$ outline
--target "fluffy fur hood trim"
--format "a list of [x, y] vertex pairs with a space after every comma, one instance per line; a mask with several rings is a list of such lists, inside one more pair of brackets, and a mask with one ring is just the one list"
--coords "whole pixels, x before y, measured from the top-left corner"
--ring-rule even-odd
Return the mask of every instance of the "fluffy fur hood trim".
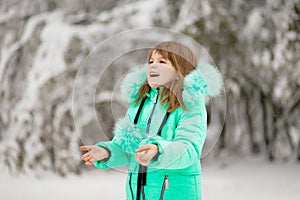
[[[201, 95], [214, 97], [220, 95], [223, 88], [223, 82], [221, 74], [217, 68], [211, 65], [207, 64], [202, 64], [197, 66], [197, 68], [188, 74], [184, 79], [182, 96], [184, 104], [188, 107], [192, 107], [194, 105], [198, 103], [198, 99]], [[126, 100], [130, 102], [135, 100], [138, 96], [139, 88], [146, 82], [147, 78], [146, 70], [147, 64], [136, 68], [128, 73], [123, 80], [121, 85], [121, 89], [122, 97]]]

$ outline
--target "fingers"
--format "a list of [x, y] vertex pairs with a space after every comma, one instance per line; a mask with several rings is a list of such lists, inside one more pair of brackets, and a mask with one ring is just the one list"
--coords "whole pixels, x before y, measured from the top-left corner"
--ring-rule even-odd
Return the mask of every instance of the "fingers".
[[155, 154], [150, 152], [150, 153], [141, 154], [137, 154], [136, 153], [135, 158], [137, 161], [138, 162], [143, 165], [146, 166], [150, 163], [150, 161], [154, 156]]
[[80, 150], [85, 151], [90, 151], [92, 148], [92, 146], [80, 146]]
[[85, 151], [89, 151], [89, 152], [86, 153], [82, 155], [81, 159], [84, 161], [85, 161], [85, 165], [92, 165], [96, 160], [93, 155], [92, 155], [90, 151], [91, 151], [93, 148], [93, 146], [80, 146], [80, 150]]
[[92, 165], [94, 163], [92, 162], [89, 161], [85, 162], [85, 165]]
[[89, 153], [86, 153], [82, 155], [81, 159], [84, 160], [88, 160], [90, 157]]
[[136, 153], [135, 158], [137, 161], [138, 162], [143, 165], [146, 166], [150, 163], [151, 159], [155, 156], [158, 150], [156, 145], [152, 144], [147, 144], [143, 146], [137, 149], [136, 148], [137, 155]]
[[85, 165], [92, 165], [96, 160], [92, 155], [91, 156], [89, 152], [87, 153], [86, 153], [80, 158], [85, 161]]
[[142, 156], [144, 155], [137, 154], [136, 153], [135, 158], [139, 164], [140, 163], [142, 165], [147, 166], [149, 162], [149, 160], [144, 158], [146, 157]]
[[148, 151], [149, 150], [152, 148], [151, 144], [146, 144], [148, 145], [145, 145], [137, 149], [136, 148], [136, 152]]
[[85, 161], [89, 161], [89, 160], [93, 162], [96, 161], [96, 160], [92, 154], [91, 155], [89, 151], [88, 153], [86, 153], [80, 158]]

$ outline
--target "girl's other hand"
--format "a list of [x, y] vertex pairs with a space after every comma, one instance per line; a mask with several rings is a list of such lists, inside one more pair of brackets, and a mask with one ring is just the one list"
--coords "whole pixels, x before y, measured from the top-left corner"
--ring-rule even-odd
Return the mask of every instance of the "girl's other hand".
[[89, 145], [91, 146], [80, 146], [80, 150], [83, 151], [88, 151], [88, 152], [82, 155], [81, 159], [84, 160], [86, 165], [90, 165], [94, 163], [96, 161], [101, 160], [107, 158], [108, 158], [109, 154], [107, 150], [104, 148], [93, 145]]
[[142, 165], [147, 166], [153, 157], [157, 154], [158, 150], [158, 149], [157, 145], [153, 144], [148, 144], [141, 147], [136, 150], [137, 154], [135, 155], [135, 159]]

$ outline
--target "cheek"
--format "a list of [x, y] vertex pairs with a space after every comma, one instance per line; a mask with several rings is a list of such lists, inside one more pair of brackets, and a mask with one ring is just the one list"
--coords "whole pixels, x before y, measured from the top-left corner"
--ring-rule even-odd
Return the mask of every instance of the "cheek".
[[176, 70], [172, 69], [174, 68], [165, 67], [163, 70], [163, 74], [164, 78], [168, 80], [172, 80], [175, 79], [176, 75]]
[[149, 63], [146, 69], [147, 75], [150, 71], [150, 66]]

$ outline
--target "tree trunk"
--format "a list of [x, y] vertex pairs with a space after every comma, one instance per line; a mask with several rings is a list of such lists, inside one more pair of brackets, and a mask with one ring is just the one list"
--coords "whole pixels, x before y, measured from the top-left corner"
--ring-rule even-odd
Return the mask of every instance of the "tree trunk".
[[270, 141], [268, 133], [268, 116], [267, 103], [265, 99], [264, 94], [261, 93], [261, 99], [262, 109], [263, 125], [263, 129], [264, 141], [267, 153], [268, 155], [270, 151]]
[[[246, 123], [248, 131], [250, 141], [251, 149], [251, 153], [255, 154], [259, 153], [259, 147], [256, 142], [254, 136], [254, 131], [253, 122], [251, 116], [251, 111], [250, 113], [251, 108], [250, 97], [248, 96], [246, 91], [242, 90], [243, 91], [242, 93], [245, 98], [245, 107]], [[249, 91], [248, 91], [249, 93], [251, 92]]]
[[297, 152], [297, 159], [300, 163], [300, 136], [299, 138]]

